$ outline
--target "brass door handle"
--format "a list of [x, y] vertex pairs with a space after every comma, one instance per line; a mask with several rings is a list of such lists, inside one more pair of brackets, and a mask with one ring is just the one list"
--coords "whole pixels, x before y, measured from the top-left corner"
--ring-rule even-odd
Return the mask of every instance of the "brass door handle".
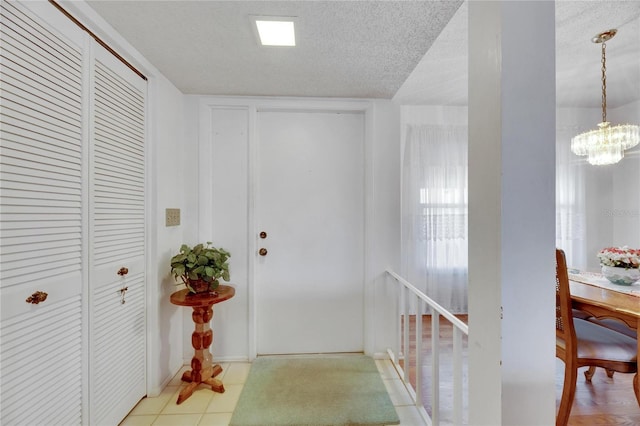
[[260, 256], [266, 256], [268, 252], [266, 248], [260, 248], [258, 253], [259, 253]]
[[123, 276], [127, 275], [129, 271], [128, 268], [124, 267], [122, 267], [118, 270], [117, 274], [121, 276]]
[[48, 294], [45, 292], [39, 291], [35, 291], [31, 296], [26, 299], [26, 302], [32, 304], [39, 304], [40, 302], [44, 302], [47, 298]]

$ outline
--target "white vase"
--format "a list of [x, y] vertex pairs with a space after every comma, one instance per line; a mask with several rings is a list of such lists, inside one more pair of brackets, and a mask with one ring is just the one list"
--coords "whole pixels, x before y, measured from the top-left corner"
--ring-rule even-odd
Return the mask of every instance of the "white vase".
[[640, 279], [640, 269], [636, 268], [632, 268], [614, 267], [610, 266], [602, 265], [602, 274], [611, 282], [615, 284], [622, 285], [631, 285]]

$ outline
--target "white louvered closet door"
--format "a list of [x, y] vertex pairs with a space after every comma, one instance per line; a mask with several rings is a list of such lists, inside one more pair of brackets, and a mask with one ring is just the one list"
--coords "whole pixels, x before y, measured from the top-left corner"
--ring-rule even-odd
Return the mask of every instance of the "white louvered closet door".
[[[1, 83], [0, 116], [0, 282], [1, 315], [0, 339], [1, 425], [70, 425], [82, 423], [83, 360], [82, 297], [83, 263], [83, 158], [82, 137], [83, 133], [82, 54], [80, 45], [83, 35], [74, 25], [47, 26], [19, 4], [2, 1], [0, 31]], [[36, 291], [48, 293], [46, 300], [38, 304], [27, 303], [26, 299]]]
[[[91, 130], [91, 148], [90, 255], [91, 275], [90, 279], [91, 317], [90, 347], [91, 425], [117, 424], [146, 393], [145, 260], [145, 117], [146, 82], [99, 46], [95, 45], [92, 91], [93, 126]], [[117, 274], [124, 268], [128, 271], [125, 275]]]

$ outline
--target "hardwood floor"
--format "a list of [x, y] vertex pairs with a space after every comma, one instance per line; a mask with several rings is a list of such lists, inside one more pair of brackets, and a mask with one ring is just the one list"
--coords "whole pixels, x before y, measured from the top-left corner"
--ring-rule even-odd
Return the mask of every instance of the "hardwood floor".
[[[604, 370], [598, 368], [591, 383], [587, 383], [583, 374], [584, 369], [580, 369], [577, 384], [576, 393], [568, 426], [594, 426], [598, 425], [617, 426], [640, 426], [640, 409], [633, 393], [632, 374], [615, 374], [613, 378], [608, 378]], [[453, 404], [452, 397], [452, 327], [447, 321], [440, 319], [440, 390], [441, 394], [440, 415], [444, 423], [450, 422]], [[431, 332], [431, 316], [426, 314], [423, 318], [423, 366], [419, 369], [422, 373], [423, 404], [431, 416], [431, 350], [430, 346]], [[410, 332], [410, 380], [415, 389], [415, 377], [416, 371], [415, 360], [415, 316], [409, 316]], [[556, 359], [556, 406], [558, 406], [562, 390], [564, 367], [562, 361]], [[463, 386], [467, 385], [467, 373], [466, 368], [467, 346], [466, 337], [463, 342], [464, 356]], [[468, 324], [467, 315], [458, 315], [461, 320]], [[465, 407], [468, 401], [464, 400]]]
[[[569, 421], [569, 426], [596, 425], [606, 425], [610, 426], [617, 425], [640, 425], [640, 409], [633, 393], [632, 374], [623, 374], [615, 373], [613, 378], [609, 379], [603, 369], [597, 369], [591, 383], [587, 383], [582, 373], [586, 369], [580, 369], [577, 382], [576, 393]], [[559, 403], [562, 390], [562, 380], [564, 372], [564, 364], [558, 360], [556, 364], [556, 407]]]
[[[440, 341], [440, 381], [439, 385], [440, 393], [440, 421], [444, 424], [451, 424], [453, 417], [453, 327], [449, 322], [441, 318], [439, 335]], [[422, 402], [429, 415], [433, 417], [432, 407], [431, 378], [432, 352], [431, 345], [431, 315], [423, 315], [423, 357], [421, 369], [422, 375]], [[410, 356], [409, 371], [410, 381], [415, 390], [416, 376], [415, 355], [415, 315], [410, 315], [409, 320], [409, 328]], [[463, 394], [467, 395], [467, 338], [463, 335]], [[457, 316], [464, 322], [468, 322], [466, 314]], [[466, 408], [468, 402], [465, 398], [463, 403]], [[463, 420], [466, 425], [469, 420], [465, 417]]]

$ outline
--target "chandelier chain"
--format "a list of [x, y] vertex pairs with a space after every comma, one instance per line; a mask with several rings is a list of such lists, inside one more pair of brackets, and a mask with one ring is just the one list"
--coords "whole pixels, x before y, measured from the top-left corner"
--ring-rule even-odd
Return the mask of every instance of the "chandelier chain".
[[607, 104], [606, 99], [606, 43], [602, 41], [602, 57], [601, 61], [602, 65], [602, 78], [601, 76], [602, 84], [602, 121], [603, 123], [607, 122], [606, 115], [606, 108]]

